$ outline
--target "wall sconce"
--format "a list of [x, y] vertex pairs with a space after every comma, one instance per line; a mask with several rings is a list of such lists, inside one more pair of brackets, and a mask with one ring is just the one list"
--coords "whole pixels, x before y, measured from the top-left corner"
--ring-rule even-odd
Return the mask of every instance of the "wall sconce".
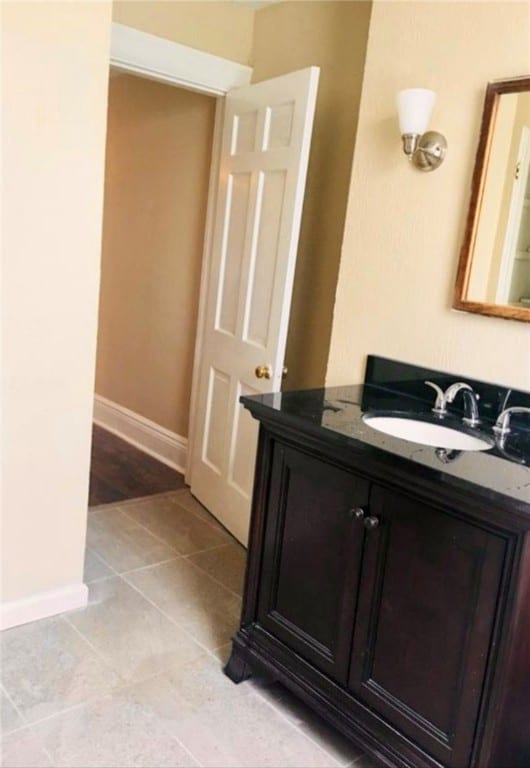
[[411, 88], [399, 92], [397, 96], [397, 103], [400, 131], [403, 142], [403, 150], [407, 156], [416, 167], [423, 171], [431, 171], [439, 167], [443, 161], [447, 147], [446, 138], [441, 134], [434, 131], [426, 131], [435, 101], [435, 92], [422, 88]]

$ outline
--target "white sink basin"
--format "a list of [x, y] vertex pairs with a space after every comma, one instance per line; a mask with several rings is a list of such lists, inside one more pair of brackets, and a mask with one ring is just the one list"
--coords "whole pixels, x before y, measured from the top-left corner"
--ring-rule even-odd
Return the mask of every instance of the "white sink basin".
[[452, 450], [475, 451], [484, 451], [493, 448], [494, 441], [482, 436], [474, 435], [439, 424], [406, 417], [364, 414], [363, 420], [369, 427], [386, 434], [419, 444]]

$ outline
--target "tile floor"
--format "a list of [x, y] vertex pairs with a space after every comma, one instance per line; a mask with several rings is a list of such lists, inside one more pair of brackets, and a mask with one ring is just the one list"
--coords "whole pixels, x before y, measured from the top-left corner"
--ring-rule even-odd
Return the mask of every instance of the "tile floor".
[[42, 766], [88, 767], [237, 766], [350, 766], [372, 768], [370, 761], [283, 688], [255, 678], [236, 686], [222, 674], [222, 665], [229, 651], [229, 639], [238, 625], [245, 557], [244, 549], [184, 490], [93, 508], [89, 512], [85, 577], [90, 593], [88, 608], [5, 631], [2, 636], [2, 662], [0, 696], [1, 764], [6, 768]]

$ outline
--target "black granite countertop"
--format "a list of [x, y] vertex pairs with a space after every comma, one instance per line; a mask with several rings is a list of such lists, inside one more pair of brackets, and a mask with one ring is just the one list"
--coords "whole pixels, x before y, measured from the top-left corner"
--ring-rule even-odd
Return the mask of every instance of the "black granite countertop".
[[[512, 500], [517, 511], [530, 514], [530, 429], [515, 427], [504, 444], [504, 453], [495, 447], [487, 451], [461, 451], [453, 461], [444, 464], [437, 454], [436, 449], [389, 436], [370, 427], [361, 418], [366, 411], [380, 410], [424, 414], [427, 419], [431, 418], [431, 402], [403, 392], [394, 392], [384, 387], [366, 383], [361, 385], [285, 392], [243, 397], [240, 401], [258, 418], [263, 417], [320, 436], [324, 435], [336, 444], [369, 454], [373, 458], [383, 459], [387, 462], [394, 457], [428, 469], [428, 474], [441, 482], [471, 490], [482, 491], [482, 496], [500, 495]], [[461, 417], [456, 413], [444, 420], [444, 425], [461, 427]], [[494, 420], [483, 419], [483, 423], [479, 429], [490, 435]]]

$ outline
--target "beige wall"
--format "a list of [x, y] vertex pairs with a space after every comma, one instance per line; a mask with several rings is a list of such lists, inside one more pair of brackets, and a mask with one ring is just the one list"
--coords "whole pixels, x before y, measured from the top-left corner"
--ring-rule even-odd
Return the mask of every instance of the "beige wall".
[[201, 0], [184, 1], [168, 0], [116, 0], [113, 4], [113, 21], [204, 51], [248, 65], [251, 53], [253, 20], [255, 9], [252, 5], [244, 5], [234, 2], [209, 2]]
[[110, 79], [103, 229], [102, 266], [97, 359], [96, 392], [184, 437], [188, 434], [189, 403], [194, 349], [215, 105], [214, 98], [131, 76], [121, 75]]
[[[327, 377], [329, 385], [362, 379], [366, 354], [371, 352], [479, 378], [530, 389], [530, 324], [457, 312], [451, 309], [453, 286], [469, 200], [469, 192], [486, 82], [492, 79], [525, 74], [530, 70], [530, 2], [383, 2], [376, 0], [373, 8], [342, 259], [339, 278]], [[395, 91], [415, 85], [431, 87], [439, 94], [431, 125], [445, 133], [449, 144], [447, 157], [440, 169], [427, 175], [410, 168], [401, 152], [395, 110]]]
[[[109, 2], [2, 3], [3, 169], [3, 356], [2, 547], [3, 599], [10, 600], [81, 581], [85, 531], [98, 291], [110, 18]], [[367, 351], [530, 388], [530, 325], [451, 311], [449, 306], [468, 202], [468, 195], [486, 80], [529, 72], [529, 3], [418, 3], [377, 1], [373, 12], [362, 101], [328, 367], [329, 384], [360, 379]], [[432, 125], [446, 132], [450, 149], [444, 166], [432, 174], [414, 173], [401, 153], [394, 108], [395, 90], [417, 83], [419, 73], [424, 84], [435, 88], [440, 95]], [[208, 50], [201, 25], [193, 27], [197, 42], [178, 37], [181, 42]], [[232, 45], [225, 27], [218, 39]], [[326, 217], [330, 207], [322, 203], [317, 214]], [[245, 61], [247, 54], [230, 58]]]
[[329, 348], [333, 310], [360, 97], [371, 4], [367, 2], [307, 2], [303, 1], [276, 4], [259, 10], [256, 15], [252, 64], [254, 68], [253, 80], [257, 81], [311, 65], [319, 65], [321, 70], [299, 245], [285, 362], [290, 370], [284, 386], [289, 389], [322, 385], [324, 381]]
[[7, 601], [81, 582], [86, 520], [99, 271], [109, 37], [111, 8], [109, 2], [44, 3], [2, 3], [3, 278], [1, 299], [3, 328], [2, 393], [3, 432], [2, 461], [2, 598]]

